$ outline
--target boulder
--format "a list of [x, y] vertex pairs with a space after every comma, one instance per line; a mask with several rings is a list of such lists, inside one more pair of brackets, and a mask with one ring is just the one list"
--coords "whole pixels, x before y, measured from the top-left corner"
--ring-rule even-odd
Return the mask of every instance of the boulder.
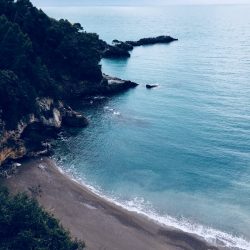
[[148, 89], [150, 89], [160, 86], [156, 84], [155, 85], [147, 84], [146, 87]]
[[103, 93], [106, 94], [112, 94], [125, 91], [129, 89], [137, 87], [139, 84], [136, 83], [131, 81], [125, 80], [123, 80], [119, 78], [113, 77], [103, 74], [104, 79], [103, 88]]
[[81, 113], [71, 110], [73, 111], [67, 111], [63, 117], [63, 125], [69, 127], [82, 128], [88, 126], [89, 123], [87, 118], [85, 118]]

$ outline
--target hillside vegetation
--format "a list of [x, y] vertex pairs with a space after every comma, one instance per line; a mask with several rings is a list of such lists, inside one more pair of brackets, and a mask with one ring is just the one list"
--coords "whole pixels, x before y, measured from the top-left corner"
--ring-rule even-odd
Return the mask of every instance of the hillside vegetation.
[[0, 120], [2, 118], [10, 128], [14, 128], [22, 116], [34, 110], [36, 97], [48, 96], [54, 98], [61, 99], [74, 96], [74, 90], [84, 88], [84, 85], [90, 86], [101, 81], [102, 77], [101, 68], [99, 64], [100, 60], [100, 53], [98, 52], [99, 40], [98, 35], [85, 32], [80, 24], [72, 24], [66, 20], [56, 20], [48, 17], [42, 10], [38, 10], [29, 0], [0, 0], [0, 112]]
[[85, 243], [71, 240], [69, 233], [62, 228], [59, 223], [54, 217], [43, 210], [36, 201], [23, 194], [19, 194], [11, 197], [6, 189], [0, 188], [0, 249], [3, 250], [65, 250], [79, 250], [84, 248], [84, 244]]

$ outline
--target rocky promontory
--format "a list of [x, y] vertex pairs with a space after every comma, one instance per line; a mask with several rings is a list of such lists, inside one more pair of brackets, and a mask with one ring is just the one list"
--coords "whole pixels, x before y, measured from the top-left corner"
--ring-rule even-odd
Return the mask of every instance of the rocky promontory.
[[170, 36], [156, 36], [158, 37], [148, 38], [143, 38], [137, 41], [129, 41], [125, 42], [125, 43], [130, 45], [134, 47], [139, 46], [147, 45], [162, 44], [167, 44], [176, 41], [178, 41], [179, 40]]
[[103, 58], [126, 58], [130, 57], [130, 55], [129, 51], [133, 50], [134, 47], [146, 45], [163, 44], [168, 44], [175, 41], [179, 40], [170, 36], [156, 36], [158, 37], [147, 38], [143, 38], [137, 41], [127, 41], [125, 42], [117, 40], [113, 40], [113, 45], [110, 45], [102, 41], [101, 45], [102, 49], [101, 53]]
[[137, 87], [140, 84], [131, 81], [129, 80], [123, 80], [119, 78], [115, 77], [112, 77], [105, 74], [103, 74], [103, 85], [102, 90], [101, 90], [103, 94], [114, 94], [116, 93], [125, 91], [129, 89]]

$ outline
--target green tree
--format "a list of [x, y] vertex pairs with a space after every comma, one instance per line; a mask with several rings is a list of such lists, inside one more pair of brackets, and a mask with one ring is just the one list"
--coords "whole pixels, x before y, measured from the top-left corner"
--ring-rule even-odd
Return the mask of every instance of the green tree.
[[[96, 86], [102, 79], [99, 48], [100, 42], [98, 35], [85, 32], [80, 24], [72, 24], [68, 21], [62, 19], [58, 21], [49, 17], [41, 10], [36, 9], [29, 0], [0, 0], [0, 94], [2, 98], [0, 101], [0, 108], [3, 112], [2, 116], [9, 127], [15, 128], [16, 124], [22, 116], [36, 112], [34, 103], [37, 97], [50, 97], [57, 99], [74, 98], [73, 94], [78, 92], [79, 89], [87, 90]], [[86, 87], [82, 88], [83, 82]]]
[[28, 197], [24, 194], [19, 194], [11, 197], [6, 189], [0, 188], [0, 250], [77, 250], [84, 249], [84, 243], [82, 242], [71, 240], [69, 233], [65, 231], [56, 219], [41, 208], [36, 201]]
[[5, 69], [12, 70], [18, 73], [22, 74], [27, 68], [32, 55], [32, 44], [28, 36], [23, 34], [20, 29], [18, 25], [13, 23], [9, 22], [5, 16], [0, 16], [0, 49], [1, 47], [0, 54], [0, 69]]
[[1, 115], [4, 121], [6, 122], [7, 128], [11, 129], [15, 128], [18, 122], [25, 114], [30, 113], [34, 110], [35, 97], [35, 93], [34, 89], [25, 82], [21, 81], [13, 71], [5, 70], [0, 70], [0, 105]]

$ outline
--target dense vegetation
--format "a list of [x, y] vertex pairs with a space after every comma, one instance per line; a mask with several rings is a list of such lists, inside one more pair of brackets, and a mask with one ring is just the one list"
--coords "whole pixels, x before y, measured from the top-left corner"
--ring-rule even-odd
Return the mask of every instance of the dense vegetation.
[[79, 250], [84, 248], [84, 244], [70, 239], [69, 233], [64, 230], [59, 224], [59, 222], [40, 207], [37, 202], [23, 194], [19, 194], [15, 196], [10, 196], [6, 189], [0, 188], [0, 250], [66, 250]]
[[101, 68], [99, 64], [100, 58], [100, 53], [98, 52], [99, 40], [98, 35], [84, 32], [80, 24], [72, 24], [66, 20], [61, 20], [57, 21], [49, 17], [42, 11], [34, 7], [29, 0], [0, 0], [0, 117], [6, 122], [9, 127], [14, 127], [17, 121], [24, 115], [34, 110], [35, 97], [48, 96], [55, 98], [65, 98], [71, 96], [76, 89], [82, 88], [87, 84], [98, 83], [102, 78]]
[[[72, 24], [66, 20], [56, 20], [48, 17], [44, 12], [34, 7], [29, 0], [0, 0], [0, 141], [5, 129], [15, 129], [21, 118], [28, 114], [36, 112], [36, 97], [51, 97], [55, 99], [62, 99], [74, 97], [75, 91], [101, 83], [102, 75], [100, 64], [99, 39], [97, 35], [85, 32], [80, 24]], [[84, 244], [70, 239], [70, 235], [60, 226], [59, 222], [40, 207], [37, 202], [23, 194], [15, 196], [10, 196], [7, 191], [0, 188], [0, 250], [73, 250], [82, 249]], [[0, 149], [8, 148], [17, 147], [13, 138], [6, 145], [0, 145]]]

